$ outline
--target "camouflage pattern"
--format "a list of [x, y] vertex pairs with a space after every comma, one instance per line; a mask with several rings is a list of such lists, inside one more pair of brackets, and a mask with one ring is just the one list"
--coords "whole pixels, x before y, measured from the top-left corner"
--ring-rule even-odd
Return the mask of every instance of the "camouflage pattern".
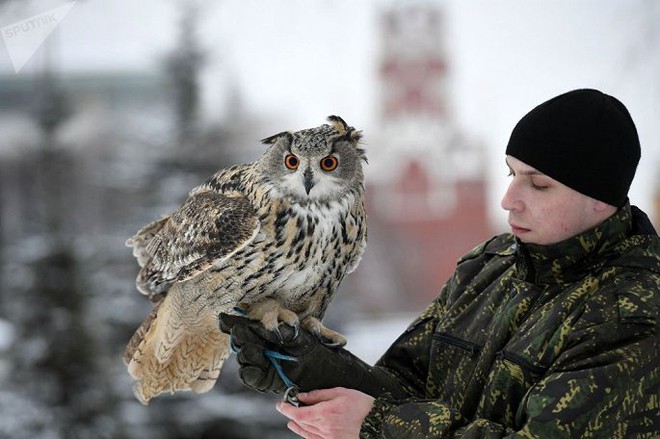
[[[460, 260], [455, 273], [432, 304], [409, 327], [376, 364], [397, 378], [408, 396], [403, 399], [379, 397], [362, 425], [361, 438], [419, 438], [442, 437], [483, 438], [513, 437], [536, 438], [659, 438], [660, 402], [658, 344], [658, 292], [660, 288], [660, 240], [643, 213], [628, 204], [596, 228], [552, 246], [523, 245], [510, 234], [500, 235], [476, 248]], [[636, 234], [644, 221], [645, 234]]]

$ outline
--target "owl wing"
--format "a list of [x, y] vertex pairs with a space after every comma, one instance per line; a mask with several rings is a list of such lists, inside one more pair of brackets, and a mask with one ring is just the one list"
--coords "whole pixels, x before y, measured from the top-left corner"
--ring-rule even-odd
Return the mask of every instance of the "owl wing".
[[186, 280], [227, 259], [250, 243], [256, 235], [260, 226], [254, 207], [246, 198], [237, 193], [230, 195], [220, 193], [209, 189], [193, 193], [180, 208], [169, 216], [149, 224], [125, 243], [134, 248], [133, 252], [142, 268], [136, 280], [136, 285], [141, 292], [152, 297], [166, 291], [172, 283]]
[[364, 206], [364, 199], [362, 198], [356, 200], [351, 209], [344, 226], [347, 234], [355, 239], [355, 245], [350, 258], [347, 262], [346, 270], [346, 274], [352, 273], [357, 267], [367, 246], [368, 232], [366, 221], [366, 214]]

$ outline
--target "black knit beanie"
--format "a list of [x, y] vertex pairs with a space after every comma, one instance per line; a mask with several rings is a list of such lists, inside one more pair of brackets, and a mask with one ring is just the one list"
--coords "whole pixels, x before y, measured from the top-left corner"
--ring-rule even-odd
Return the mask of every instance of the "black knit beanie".
[[593, 89], [579, 89], [558, 96], [536, 107], [521, 119], [513, 130], [505, 153], [514, 157], [578, 192], [617, 207], [624, 206], [640, 157], [640, 143], [635, 125], [625, 106], [615, 98]]

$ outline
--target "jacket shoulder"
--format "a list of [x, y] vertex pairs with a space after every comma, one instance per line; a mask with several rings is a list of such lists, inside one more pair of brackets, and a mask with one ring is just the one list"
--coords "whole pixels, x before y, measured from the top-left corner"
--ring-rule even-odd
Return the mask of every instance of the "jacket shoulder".
[[648, 235], [634, 235], [621, 243], [618, 247], [619, 257], [615, 259], [605, 267], [605, 273], [611, 273], [609, 284], [620, 322], [657, 324], [660, 305], [660, 238], [656, 235], [646, 234]]
[[598, 325], [608, 322], [617, 322], [617, 324], [629, 324], [658, 326], [658, 311], [660, 307], [660, 274], [652, 271], [633, 269], [619, 266], [606, 269], [599, 277], [598, 282], [600, 286], [597, 293], [584, 303], [583, 312], [580, 319], [583, 325], [589, 326]]

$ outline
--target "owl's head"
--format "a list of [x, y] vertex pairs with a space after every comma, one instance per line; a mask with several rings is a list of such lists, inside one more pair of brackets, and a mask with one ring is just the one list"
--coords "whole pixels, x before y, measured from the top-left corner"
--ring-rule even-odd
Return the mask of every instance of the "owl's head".
[[257, 162], [257, 168], [264, 177], [282, 197], [293, 198], [297, 202], [320, 201], [327, 201], [340, 198], [349, 192], [363, 189], [363, 178], [362, 161], [366, 162], [365, 150], [358, 145], [362, 133], [347, 125], [339, 116], [328, 116], [329, 124], [294, 132], [282, 132], [262, 140], [261, 142], [272, 145]]

